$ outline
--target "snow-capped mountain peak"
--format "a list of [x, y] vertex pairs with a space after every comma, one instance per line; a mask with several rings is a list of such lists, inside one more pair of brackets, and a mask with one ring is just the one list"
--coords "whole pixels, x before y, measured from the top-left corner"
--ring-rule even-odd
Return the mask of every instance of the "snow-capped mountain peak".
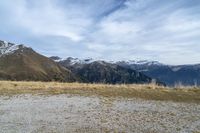
[[22, 45], [19, 45], [11, 43], [5, 41], [1, 41], [0, 39], [0, 55], [10, 54], [21, 48], [22, 48], [26, 47]]
[[153, 66], [160, 66], [165, 65], [157, 61], [141, 60], [135, 60], [119, 61], [107, 61], [90, 58], [87, 58], [83, 59], [70, 57], [66, 58], [62, 58], [55, 56], [53, 56], [51, 57], [50, 58], [57, 62], [66, 62], [70, 65], [79, 64], [89, 64], [93, 62], [99, 62], [103, 61], [111, 64], [117, 64], [132, 65], [138, 65]]

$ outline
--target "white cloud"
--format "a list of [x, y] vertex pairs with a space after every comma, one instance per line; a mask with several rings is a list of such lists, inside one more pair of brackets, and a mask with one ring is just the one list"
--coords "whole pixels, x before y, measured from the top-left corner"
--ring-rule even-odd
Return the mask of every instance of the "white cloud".
[[28, 1], [24, 0], [20, 0], [17, 4], [17, 6], [12, 4], [10, 1], [11, 5], [7, 6], [9, 9], [13, 9], [9, 12], [12, 18], [13, 23], [16, 23], [19, 28], [24, 28], [34, 34], [44, 35], [59, 36], [65, 36], [73, 40], [74, 41], [79, 41], [83, 38], [81, 34], [86, 28], [88, 26], [91, 24], [91, 20], [80, 10], [78, 11], [75, 9], [69, 9], [69, 11], [68, 12], [61, 8], [57, 7], [53, 1], [54, 0], [44, 0], [43, 2], [37, 1], [33, 2], [37, 4], [35, 5], [30, 8], [27, 4]]
[[166, 21], [166, 24], [164, 28], [169, 31], [172, 32], [181, 32], [181, 33], [193, 31], [200, 28], [200, 20], [197, 15], [196, 17], [195, 14], [188, 14], [188, 12], [186, 12], [186, 11], [182, 9], [183, 10], [179, 10], [171, 14]]
[[199, 63], [200, 61], [199, 45], [200, 39], [199, 37], [200, 33], [200, 2], [197, 0], [190, 2], [186, 0], [170, 0], [166, 1], [154, 0], [96, 0], [92, 1], [88, 0], [77, 0], [76, 2], [72, 0], [65, 0], [61, 1], [57, 0], [36, 0], [32, 1], [24, 0], [18, 0], [14, 2], [11, 0], [2, 0], [0, 3], [0, 16], [4, 21], [0, 21], [0, 35], [5, 36], [9, 39], [17, 38], [22, 42], [27, 42], [36, 49], [42, 49], [43, 53], [47, 55], [57, 54], [61, 56], [89, 57], [90, 56], [97, 58], [118, 60], [125, 59], [134, 59], [136, 58], [158, 60], [165, 63], [176, 64], [183, 63]]

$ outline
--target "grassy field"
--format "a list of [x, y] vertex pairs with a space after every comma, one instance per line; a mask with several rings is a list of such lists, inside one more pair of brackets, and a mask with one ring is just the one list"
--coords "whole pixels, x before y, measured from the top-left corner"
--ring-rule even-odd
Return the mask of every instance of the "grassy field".
[[200, 88], [194, 87], [169, 88], [168, 87], [158, 86], [154, 85], [156, 84], [138, 85], [134, 84], [124, 85], [117, 85], [97, 84], [93, 84], [73, 83], [69, 83], [47, 82], [25, 82], [5, 81], [0, 81], [0, 95], [7, 95], [24, 94], [28, 93], [35, 94], [49, 95], [60, 94], [74, 94], [86, 96], [91, 96], [95, 95], [109, 97], [115, 97], [136, 98], [140, 98], [150, 100], [166, 100], [180, 102], [191, 102], [200, 103]]

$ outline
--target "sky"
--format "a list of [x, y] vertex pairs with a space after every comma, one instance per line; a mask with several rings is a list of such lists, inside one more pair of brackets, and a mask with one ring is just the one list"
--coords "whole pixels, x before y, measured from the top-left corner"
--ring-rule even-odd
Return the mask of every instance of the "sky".
[[3, 40], [25, 45], [31, 47], [38, 52], [47, 56], [59, 56], [63, 58], [69, 57], [88, 58], [88, 57], [105, 60], [154, 60], [169, 64], [189, 64], [200, 63], [200, 0], [0, 0], [0, 40]]

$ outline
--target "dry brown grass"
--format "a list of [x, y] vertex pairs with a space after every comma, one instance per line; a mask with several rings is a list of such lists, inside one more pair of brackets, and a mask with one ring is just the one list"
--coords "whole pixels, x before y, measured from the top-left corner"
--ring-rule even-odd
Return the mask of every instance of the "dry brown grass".
[[170, 100], [180, 102], [193, 102], [200, 103], [200, 89], [198, 88], [191, 87], [179, 88], [171, 88], [159, 86], [157, 86], [154, 84], [143, 85], [129, 84], [118, 85], [98, 84], [93, 84], [73, 83], [69, 83], [47, 82], [26, 82], [4, 81], [0, 81], [0, 95], [5, 95], [22, 94], [26, 93], [52, 95], [53, 94], [70, 94], [87, 95], [85, 96], [92, 95], [97, 95], [109, 97], [118, 97], [133, 98], [131, 97], [141, 98], [149, 100]]

